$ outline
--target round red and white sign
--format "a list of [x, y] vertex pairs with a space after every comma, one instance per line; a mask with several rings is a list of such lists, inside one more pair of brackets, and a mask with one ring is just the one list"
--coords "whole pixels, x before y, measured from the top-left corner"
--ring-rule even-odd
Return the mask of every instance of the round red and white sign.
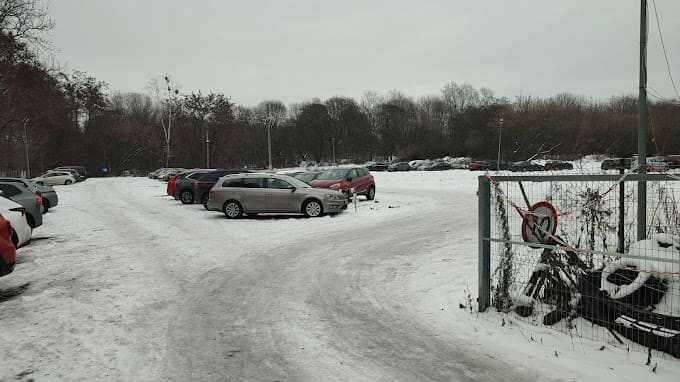
[[548, 202], [542, 201], [531, 206], [528, 212], [524, 216], [522, 226], [522, 237], [525, 242], [539, 244], [546, 244], [550, 243], [552, 238], [555, 234], [557, 229], [557, 212], [554, 206]]

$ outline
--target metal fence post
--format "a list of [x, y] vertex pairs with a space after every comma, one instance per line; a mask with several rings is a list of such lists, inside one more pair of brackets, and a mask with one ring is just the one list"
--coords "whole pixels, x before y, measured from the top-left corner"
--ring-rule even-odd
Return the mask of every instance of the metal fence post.
[[478, 179], [478, 301], [478, 310], [481, 312], [485, 311], [490, 305], [491, 300], [490, 297], [491, 277], [490, 243], [489, 239], [491, 234], [491, 196], [489, 180], [483, 176], [479, 176]]

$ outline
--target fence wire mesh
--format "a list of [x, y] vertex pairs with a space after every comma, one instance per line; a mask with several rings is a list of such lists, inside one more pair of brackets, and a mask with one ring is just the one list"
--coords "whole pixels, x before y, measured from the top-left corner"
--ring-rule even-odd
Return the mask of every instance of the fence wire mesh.
[[638, 181], [636, 177], [597, 176], [512, 177], [490, 177], [490, 214], [491, 306], [537, 325], [543, 325], [569, 334], [638, 350], [653, 348], [680, 357], [680, 177], [646, 175], [644, 184], [647, 189], [647, 240], [637, 240]]

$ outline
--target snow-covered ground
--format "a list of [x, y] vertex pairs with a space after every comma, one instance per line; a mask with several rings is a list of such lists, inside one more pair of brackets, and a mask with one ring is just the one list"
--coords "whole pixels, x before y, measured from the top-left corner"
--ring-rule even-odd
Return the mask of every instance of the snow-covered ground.
[[647, 354], [608, 347], [600, 351], [601, 343], [577, 338], [491, 312], [480, 314], [458, 307], [476, 297], [477, 250], [476, 189], [478, 173], [458, 170], [439, 172], [376, 173], [377, 202], [360, 201], [356, 213], [353, 206], [339, 216], [314, 219], [278, 217], [232, 220], [198, 206], [186, 206], [165, 196], [165, 183], [143, 178], [92, 179], [69, 187], [59, 187], [60, 205], [45, 216], [45, 225], [34, 232], [34, 243], [18, 251], [19, 263], [14, 273], [0, 279], [0, 380], [217, 380], [391, 381], [438, 380], [535, 381], [539, 380], [598, 381], [677, 380], [680, 375], [680, 360], [654, 353], [655, 373], [646, 365]]

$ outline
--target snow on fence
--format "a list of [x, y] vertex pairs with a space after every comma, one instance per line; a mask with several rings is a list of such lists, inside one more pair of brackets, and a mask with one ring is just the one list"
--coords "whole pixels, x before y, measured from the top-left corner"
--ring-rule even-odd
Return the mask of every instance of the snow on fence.
[[[635, 349], [653, 348], [680, 357], [680, 177], [667, 174], [628, 174], [624, 176], [615, 175], [479, 176], [479, 310], [483, 311], [490, 307], [537, 325], [547, 326], [569, 334]], [[644, 230], [646, 237], [637, 238], [638, 189], [641, 185], [647, 188], [647, 218]]]

